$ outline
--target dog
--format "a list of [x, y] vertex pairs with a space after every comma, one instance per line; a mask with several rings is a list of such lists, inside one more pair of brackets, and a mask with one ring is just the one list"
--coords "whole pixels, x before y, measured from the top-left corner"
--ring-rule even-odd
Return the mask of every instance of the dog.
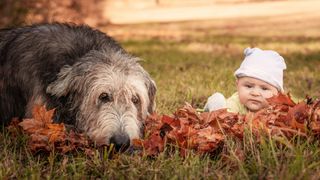
[[45, 105], [48, 109], [55, 108], [54, 122], [69, 124], [75, 126], [77, 130], [86, 134], [98, 144], [108, 144], [112, 143], [118, 148], [125, 146], [129, 146], [133, 139], [142, 137], [145, 118], [155, 110], [155, 104], [156, 84], [139, 63], [140, 59], [129, 54], [112, 38], [104, 33], [88, 26], [62, 23], [52, 23], [50, 24], [39, 24], [16, 28], [0, 30], [0, 118], [1, 124], [8, 124], [13, 117], [25, 118], [31, 116], [32, 109], [36, 104]]

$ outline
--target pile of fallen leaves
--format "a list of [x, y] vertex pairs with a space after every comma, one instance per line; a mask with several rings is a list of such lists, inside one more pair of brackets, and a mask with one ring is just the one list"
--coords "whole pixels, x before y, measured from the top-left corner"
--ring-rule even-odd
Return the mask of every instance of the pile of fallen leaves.
[[280, 136], [288, 138], [292, 138], [296, 136], [313, 136], [317, 137], [320, 133], [320, 99], [312, 101], [309, 97], [304, 101], [297, 104], [292, 101], [289, 95], [281, 94], [277, 96], [269, 99], [270, 107], [261, 110], [254, 114], [241, 115], [236, 113], [229, 112], [225, 109], [209, 112], [198, 113], [191, 105], [187, 104], [182, 108], [177, 110], [172, 116], [154, 114], [147, 119], [145, 133], [147, 138], [143, 140], [134, 140], [135, 147], [143, 149], [144, 154], [153, 156], [158, 154], [164, 150], [166, 145], [170, 145], [177, 148], [182, 156], [186, 155], [187, 150], [191, 150], [199, 154], [208, 153], [212, 153], [224, 144], [226, 136], [232, 136], [241, 140], [244, 137], [245, 129], [250, 129], [253, 134], [257, 137], [262, 134], [268, 134], [272, 136]]
[[29, 149], [33, 152], [37, 152], [41, 151], [48, 152], [54, 151], [63, 153], [72, 152], [76, 150], [80, 150], [85, 152], [87, 154], [91, 154], [92, 152], [89, 140], [85, 135], [78, 133], [71, 129], [72, 130], [67, 131], [65, 125], [62, 123], [58, 124], [54, 123], [52, 118], [54, 113], [54, 109], [47, 111], [45, 106], [34, 106], [32, 114], [33, 118], [29, 119], [25, 119], [21, 122], [17, 121], [19, 120], [14, 119], [9, 127], [8, 127], [11, 132], [20, 128], [22, 128], [23, 132], [29, 135], [28, 144]]
[[[168, 145], [179, 150], [181, 156], [185, 156], [188, 151], [192, 151], [200, 154], [211, 153], [215, 152], [218, 148], [223, 147], [226, 137], [234, 137], [242, 141], [246, 129], [250, 129], [254, 136], [258, 137], [262, 134], [267, 134], [273, 136], [280, 136], [288, 138], [292, 138], [296, 136], [308, 137], [310, 136], [319, 137], [320, 133], [320, 99], [313, 100], [309, 98], [297, 104], [292, 101], [289, 95], [281, 95], [268, 99], [270, 106], [261, 110], [254, 114], [241, 115], [236, 113], [229, 112], [225, 109], [209, 112], [199, 112], [187, 103], [183, 108], [178, 109], [172, 116], [153, 114], [147, 118], [145, 126], [145, 139], [134, 139], [133, 144], [134, 148], [142, 150], [143, 154], [153, 156], [163, 152]], [[25, 133], [29, 135], [28, 146], [32, 152], [37, 152], [42, 151], [49, 152], [54, 151], [64, 153], [80, 150], [88, 154], [92, 154], [94, 146], [92, 142], [85, 136], [72, 130], [66, 130], [65, 124], [54, 124], [52, 118], [55, 110], [47, 111], [44, 106], [36, 106], [33, 110], [33, 118], [29, 119], [23, 119], [22, 123], [14, 120], [9, 129], [20, 127]]]

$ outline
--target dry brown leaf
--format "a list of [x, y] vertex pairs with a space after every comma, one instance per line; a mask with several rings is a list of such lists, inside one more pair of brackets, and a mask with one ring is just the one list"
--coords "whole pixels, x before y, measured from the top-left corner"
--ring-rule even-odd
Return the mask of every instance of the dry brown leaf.
[[[146, 124], [146, 132], [151, 135], [145, 139], [133, 144], [138, 147], [144, 147], [145, 154], [150, 155], [155, 155], [164, 149], [165, 143], [178, 147], [180, 151], [180, 155], [185, 156], [187, 152], [191, 150], [199, 154], [207, 153], [211, 153], [223, 145], [225, 135], [235, 137], [242, 139], [246, 128], [250, 128], [256, 137], [266, 133], [272, 136], [283, 136], [290, 138], [297, 136], [312, 136], [316, 135], [320, 136], [320, 99], [310, 103], [301, 102], [297, 105], [291, 100], [290, 95], [280, 94], [278, 96], [268, 99], [270, 106], [257, 112], [252, 117], [252, 114], [245, 116], [229, 112], [225, 109], [209, 112], [198, 113], [189, 103], [179, 109], [172, 116], [153, 114], [151, 118], [147, 119]], [[310, 129], [313, 134], [306, 134]]]
[[[280, 94], [278, 96], [268, 99], [270, 106], [257, 112], [252, 116], [245, 116], [229, 112], [225, 109], [209, 112], [198, 113], [189, 103], [178, 109], [172, 116], [153, 114], [146, 119], [145, 130], [146, 139], [133, 140], [133, 146], [142, 149], [144, 154], [154, 156], [165, 150], [165, 145], [169, 145], [179, 150], [181, 156], [185, 156], [190, 150], [199, 154], [212, 153], [224, 144], [225, 136], [230, 136], [242, 139], [246, 128], [251, 128], [254, 135], [259, 136], [263, 133], [267, 133], [273, 136], [283, 136], [290, 138], [297, 136], [315, 136], [320, 137], [320, 99], [312, 101], [308, 98], [307, 103], [303, 102], [296, 104], [291, 100], [289, 95]], [[32, 152], [44, 151], [49, 152], [54, 149], [62, 153], [72, 152], [77, 149], [81, 149], [88, 154], [93, 154], [93, 150], [90, 147], [90, 143], [86, 137], [73, 131], [67, 132], [64, 124], [54, 124], [52, 118], [54, 114], [54, 110], [47, 111], [44, 106], [36, 106], [33, 110], [33, 118], [23, 120], [19, 125], [30, 137], [28, 145]], [[7, 128], [12, 129], [17, 128], [17, 121], [15, 121]]]
[[19, 124], [22, 128], [26, 134], [30, 135], [28, 146], [32, 152], [36, 152], [41, 151], [50, 152], [54, 150], [60, 151], [61, 153], [65, 153], [73, 151], [77, 149], [82, 149], [89, 152], [89, 142], [87, 138], [82, 134], [78, 134], [71, 130], [69, 133], [67, 132], [64, 123], [58, 124], [54, 124], [52, 118], [54, 114], [54, 109], [47, 111], [45, 106], [35, 106], [32, 112], [33, 118], [27, 119], [23, 119]]

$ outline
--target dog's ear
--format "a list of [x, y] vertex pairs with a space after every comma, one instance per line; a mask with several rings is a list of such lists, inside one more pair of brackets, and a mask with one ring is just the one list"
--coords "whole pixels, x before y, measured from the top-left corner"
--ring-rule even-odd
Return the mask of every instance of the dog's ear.
[[68, 93], [77, 91], [79, 92], [82, 90], [84, 81], [84, 77], [87, 71], [90, 69], [91, 63], [84, 63], [78, 62], [80, 63], [77, 63], [72, 66], [67, 65], [63, 67], [60, 71], [56, 80], [49, 84], [46, 90], [46, 92], [52, 95], [59, 97], [66, 96]]
[[156, 107], [155, 97], [156, 93], [157, 90], [156, 85], [154, 81], [152, 79], [148, 78], [148, 80], [146, 84], [148, 91], [149, 100], [150, 102], [148, 107], [148, 111], [150, 114], [154, 112]]

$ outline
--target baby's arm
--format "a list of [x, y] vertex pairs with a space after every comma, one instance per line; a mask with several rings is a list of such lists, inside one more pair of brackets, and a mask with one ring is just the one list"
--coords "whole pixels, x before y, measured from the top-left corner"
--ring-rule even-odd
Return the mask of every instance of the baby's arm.
[[226, 100], [223, 94], [222, 94], [218, 92], [216, 93], [215, 93], [209, 97], [204, 107], [204, 111], [212, 111], [224, 108], [226, 108]]

